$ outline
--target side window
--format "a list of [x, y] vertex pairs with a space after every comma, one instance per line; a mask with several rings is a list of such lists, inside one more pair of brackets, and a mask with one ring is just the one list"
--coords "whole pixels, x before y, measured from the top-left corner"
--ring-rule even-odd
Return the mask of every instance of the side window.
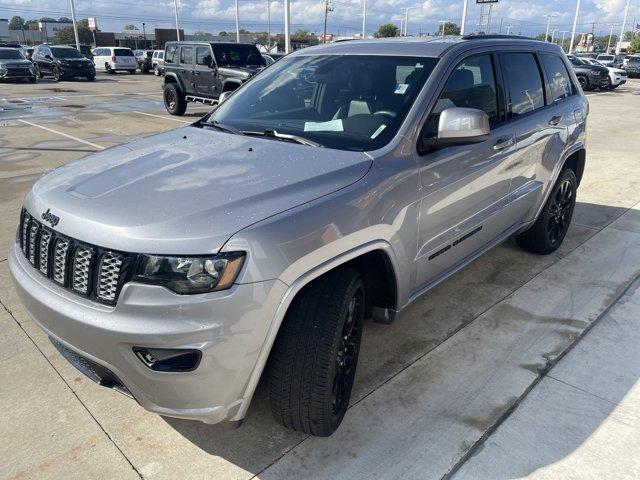
[[570, 96], [576, 93], [576, 90], [572, 83], [568, 72], [562, 59], [556, 55], [550, 54], [543, 54], [539, 57], [541, 58], [549, 80], [549, 86], [551, 94], [551, 101], [556, 101]]
[[210, 66], [212, 61], [212, 55], [210, 47], [196, 47], [196, 64], [202, 66]]
[[180, 56], [180, 63], [182, 64], [193, 65], [193, 54], [194, 50], [193, 46], [183, 46], [181, 47]]
[[515, 117], [545, 106], [542, 80], [536, 59], [532, 53], [506, 53], [501, 55], [501, 62], [505, 77], [505, 88], [507, 96], [507, 109], [511, 117]]
[[472, 108], [481, 110], [488, 114], [491, 125], [497, 124], [499, 120], [496, 84], [492, 59], [490, 53], [467, 58], [452, 72], [426, 124], [424, 134], [430, 136], [436, 136], [440, 114], [445, 109], [455, 107]]
[[166, 48], [166, 54], [165, 63], [174, 63], [174, 61], [178, 47], [177, 45], [168, 45]]

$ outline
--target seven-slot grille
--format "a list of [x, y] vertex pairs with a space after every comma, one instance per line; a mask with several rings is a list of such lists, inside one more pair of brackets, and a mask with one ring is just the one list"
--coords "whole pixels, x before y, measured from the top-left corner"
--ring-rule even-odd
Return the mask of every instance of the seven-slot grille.
[[19, 236], [21, 249], [30, 263], [43, 274], [58, 284], [76, 293], [104, 303], [115, 304], [121, 287], [128, 278], [129, 267], [135, 255], [108, 250], [63, 236], [45, 226], [23, 209], [21, 217]]

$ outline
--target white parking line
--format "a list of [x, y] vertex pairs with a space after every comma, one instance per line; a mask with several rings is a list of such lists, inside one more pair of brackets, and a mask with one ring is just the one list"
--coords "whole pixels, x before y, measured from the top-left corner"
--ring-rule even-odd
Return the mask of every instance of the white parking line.
[[100, 150], [104, 150], [106, 147], [84, 140], [62, 132], [40, 125], [22, 119], [18, 119], [19, 122], [59, 135], [68, 138], [77, 142], [91, 146]]
[[142, 112], [140, 111], [134, 111], [133, 113], [159, 118], [167, 120], [171, 120], [188, 124], [194, 123], [191, 121], [187, 121], [171, 117], [154, 114]]

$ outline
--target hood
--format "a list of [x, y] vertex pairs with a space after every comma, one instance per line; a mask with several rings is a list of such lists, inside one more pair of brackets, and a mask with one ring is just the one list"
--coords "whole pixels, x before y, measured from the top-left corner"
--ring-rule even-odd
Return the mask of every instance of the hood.
[[186, 127], [100, 152], [54, 170], [37, 181], [28, 195], [25, 204], [28, 211], [37, 218], [47, 211], [60, 218], [55, 231], [95, 245], [128, 252], [166, 254], [203, 254], [217, 252], [234, 233], [260, 220], [331, 193], [356, 182], [368, 172], [372, 162], [366, 154], [305, 146], [273, 140], [235, 135], [192, 127]]
[[0, 59], [0, 65], [3, 65], [7, 67], [21, 67], [21, 68], [33, 66], [31, 61], [24, 59], [5, 59], [7, 60], [2, 59], [1, 61]]
[[232, 67], [218, 67], [218, 73], [229, 77], [248, 78], [254, 75], [258, 72], [265, 68], [264, 67], [250, 66], [245, 67], [237, 66]]

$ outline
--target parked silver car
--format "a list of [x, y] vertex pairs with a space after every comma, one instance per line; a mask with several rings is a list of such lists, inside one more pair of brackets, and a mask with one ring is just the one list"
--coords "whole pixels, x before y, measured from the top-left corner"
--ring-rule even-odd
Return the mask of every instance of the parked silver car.
[[211, 423], [244, 419], [260, 377], [267, 372], [273, 416], [287, 427], [324, 437], [340, 425], [349, 403], [365, 319], [388, 323], [423, 293], [512, 235], [526, 251], [548, 255], [561, 245], [570, 223], [585, 162], [585, 133], [588, 105], [569, 63], [558, 45], [508, 36], [472, 36], [460, 38], [366, 40], [305, 49], [283, 58], [238, 89], [204, 119], [189, 126], [103, 151], [52, 171], [35, 183], [24, 203], [16, 243], [9, 255], [10, 269], [25, 308], [68, 360], [96, 382], [132, 396], [143, 407], [159, 414]]

